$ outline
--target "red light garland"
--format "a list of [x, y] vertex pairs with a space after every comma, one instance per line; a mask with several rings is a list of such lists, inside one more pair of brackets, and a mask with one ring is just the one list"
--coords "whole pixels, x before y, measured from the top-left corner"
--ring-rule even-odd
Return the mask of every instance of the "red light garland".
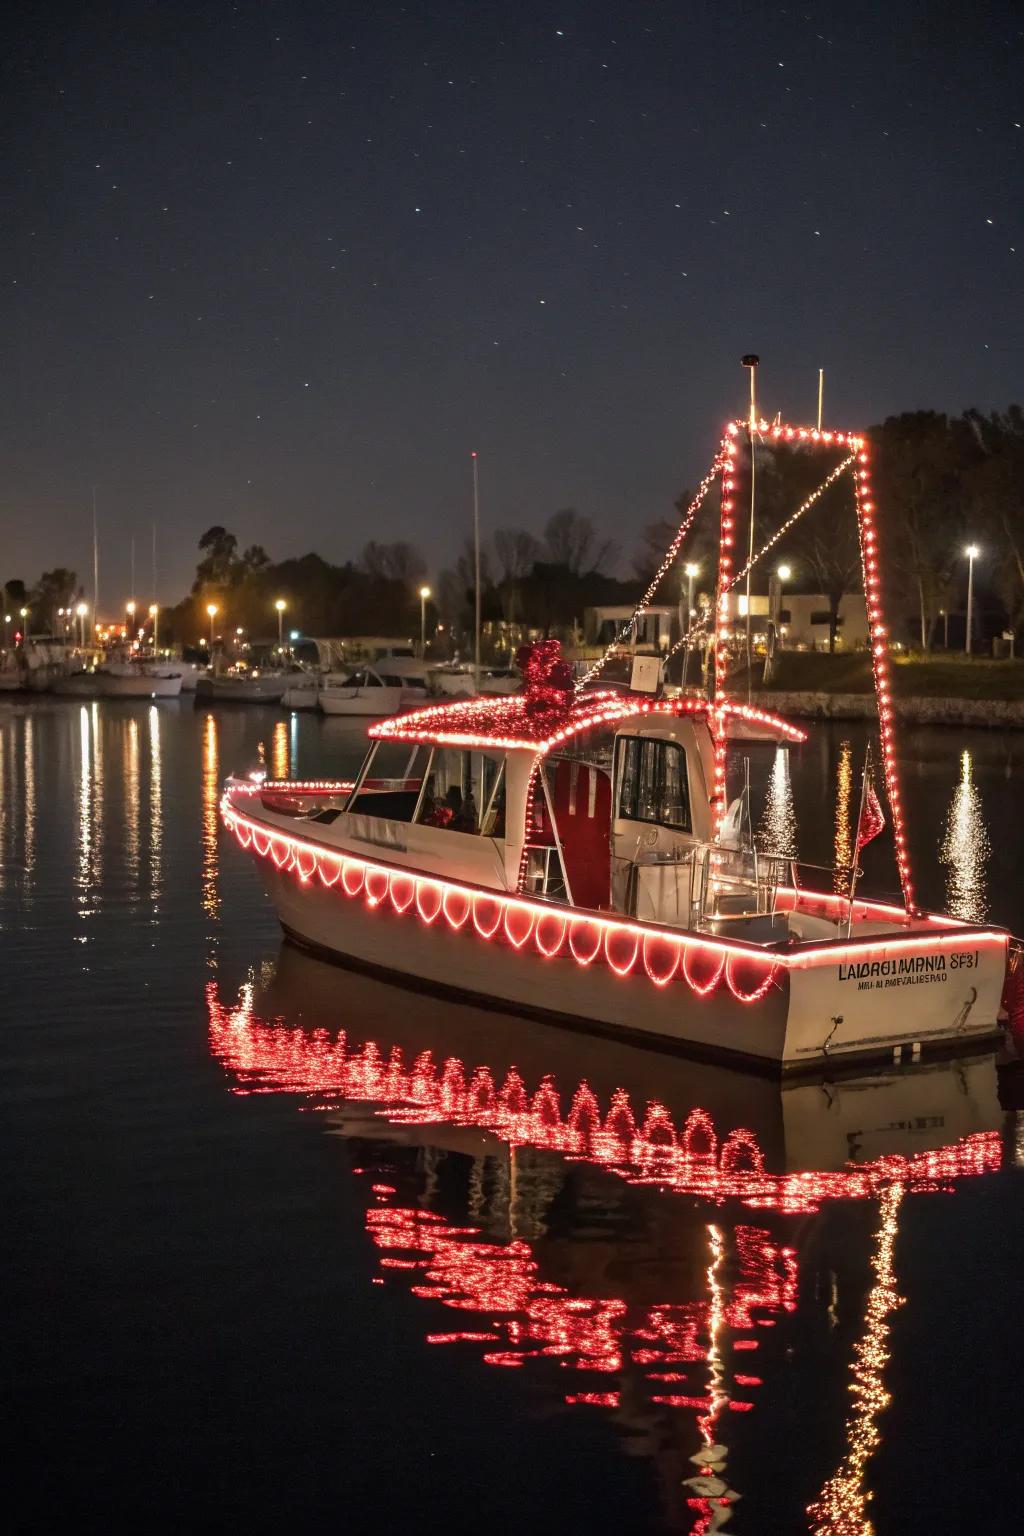
[[906, 908], [911, 912], [916, 910], [915, 895], [907, 845], [906, 828], [897, 766], [887, 631], [882, 603], [878, 542], [874, 521], [875, 508], [870, 487], [869, 457], [866, 445], [860, 444], [854, 479], [863, 580], [875, 690], [878, 708], [883, 776], [892, 817], [895, 855]]
[[[402, 918], [415, 914], [428, 925], [442, 915], [451, 931], [471, 930], [481, 937], [525, 952], [527, 945], [544, 960], [571, 959], [584, 968], [599, 959], [621, 977], [642, 972], [660, 988], [680, 974], [697, 998], [716, 990], [723, 976], [734, 998], [745, 1005], [762, 1000], [784, 971], [820, 964], [844, 955], [864, 959], [876, 952], [891, 955], [958, 945], [960, 929], [936, 922], [936, 930], [895, 939], [884, 936], [817, 944], [807, 951], [768, 950], [736, 939], [721, 939], [572, 909], [553, 910], [551, 904], [375, 862], [303, 839], [251, 819], [235, 807], [230, 796], [252, 797], [254, 787], [231, 785], [221, 805], [221, 817], [241, 846], [273, 861], [275, 868], [309, 886], [317, 877], [325, 889], [351, 899], [362, 896], [371, 908], [383, 908]], [[1006, 948], [1007, 934], [991, 930], [971, 930], [971, 942]], [[726, 712], [746, 713], [742, 706], [726, 706]], [[815, 902], [828, 899], [813, 892]], [[705, 701], [671, 701], [677, 704]]]

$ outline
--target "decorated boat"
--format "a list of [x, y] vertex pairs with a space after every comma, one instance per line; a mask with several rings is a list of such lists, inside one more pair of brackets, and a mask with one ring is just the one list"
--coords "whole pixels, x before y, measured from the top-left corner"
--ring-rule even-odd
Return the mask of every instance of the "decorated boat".
[[[812, 1070], [841, 1059], [896, 1058], [990, 1042], [1000, 1035], [1010, 939], [1005, 930], [922, 909], [913, 885], [898, 764], [867, 444], [857, 435], [752, 422], [731, 424], [640, 608], [672, 565], [712, 484], [722, 487], [717, 595], [707, 626], [708, 691], [670, 697], [600, 687], [600, 661], [577, 680], [552, 640], [524, 649], [518, 659], [525, 687], [513, 697], [454, 701], [373, 723], [366, 758], [352, 783], [228, 781], [221, 806], [224, 823], [261, 864], [286, 934], [314, 951], [427, 988], [456, 992], [500, 1006], [771, 1069]], [[730, 799], [730, 785], [755, 745], [799, 743], [806, 733], [729, 687], [737, 666], [729, 598], [752, 567], [844, 472], [852, 477], [879, 715], [878, 782], [866, 761], [851, 862], [813, 871], [754, 833], [746, 784]], [[823, 482], [756, 551], [751, 513], [748, 562], [735, 561], [737, 458], [745, 433], [826, 450], [836, 459]], [[860, 849], [887, 828], [902, 891], [898, 900], [877, 900], [858, 893]]]

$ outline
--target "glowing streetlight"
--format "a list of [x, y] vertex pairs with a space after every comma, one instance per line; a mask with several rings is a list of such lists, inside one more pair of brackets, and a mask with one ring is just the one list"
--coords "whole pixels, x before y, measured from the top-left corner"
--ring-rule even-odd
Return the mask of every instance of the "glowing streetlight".
[[75, 612], [79, 621], [79, 644], [84, 650], [85, 640], [85, 617], [87, 613], [87, 606], [85, 602], [79, 602], [76, 607]]
[[148, 610], [149, 616], [153, 623], [153, 637], [152, 641], [154, 654], [158, 647], [158, 606], [155, 604], [151, 604]]
[[279, 637], [279, 651], [283, 646], [283, 615], [287, 605], [284, 599], [280, 598], [276, 600], [274, 605], [278, 615]]
[[23, 607], [19, 610], [23, 625], [23, 643], [28, 637], [28, 626], [27, 621], [29, 614], [29, 608]]
[[969, 562], [965, 649], [966, 654], [972, 654], [973, 605], [973, 570], [974, 562], [980, 553], [980, 548], [975, 544], [969, 544], [964, 552]]
[[431, 595], [431, 590], [428, 586], [424, 585], [419, 588], [419, 593], [421, 604], [421, 657], [425, 656], [426, 622], [426, 604]]
[[207, 611], [210, 621], [210, 631], [209, 648], [212, 655], [214, 639], [214, 621], [215, 617], [218, 612], [218, 605], [214, 603], [207, 604]]

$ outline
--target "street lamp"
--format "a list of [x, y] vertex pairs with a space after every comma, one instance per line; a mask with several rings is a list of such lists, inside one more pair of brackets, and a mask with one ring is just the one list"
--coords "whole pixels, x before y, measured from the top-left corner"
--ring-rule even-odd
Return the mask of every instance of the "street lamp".
[[424, 585], [419, 588], [419, 594], [421, 602], [421, 658], [425, 656], [426, 622], [426, 603], [431, 595], [431, 590], [428, 586]]
[[23, 645], [28, 638], [28, 626], [27, 621], [29, 614], [29, 608], [23, 607], [19, 610], [23, 625]]
[[12, 615], [8, 613], [5, 613], [4, 618], [4, 642], [5, 650], [8, 646], [9, 640], [9, 626], [12, 620]]
[[149, 606], [148, 613], [153, 622], [153, 635], [152, 642], [154, 655], [158, 647], [158, 607], [155, 603]]
[[214, 619], [218, 611], [218, 605], [214, 603], [207, 604], [207, 611], [210, 621], [210, 633], [209, 648], [212, 657], [214, 639]]
[[76, 612], [79, 622], [80, 645], [84, 650], [85, 642], [85, 625], [84, 621], [87, 613], [87, 606], [85, 602], [79, 602], [76, 608]]
[[276, 600], [274, 605], [278, 616], [279, 638], [279, 651], [283, 649], [283, 614], [287, 606], [284, 599], [280, 598]]
[[973, 565], [980, 552], [979, 546], [972, 544], [966, 547], [965, 551], [969, 564], [965, 650], [966, 654], [970, 655], [972, 651], [973, 601]]

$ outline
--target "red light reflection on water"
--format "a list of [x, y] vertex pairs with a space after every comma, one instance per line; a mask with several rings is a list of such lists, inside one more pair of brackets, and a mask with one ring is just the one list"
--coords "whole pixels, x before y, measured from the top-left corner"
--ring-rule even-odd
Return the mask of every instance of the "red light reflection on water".
[[[427, 1344], [471, 1352], [493, 1368], [565, 1371], [557, 1390], [567, 1405], [608, 1409], [645, 1433], [653, 1415], [681, 1413], [697, 1434], [696, 1452], [671, 1477], [690, 1519], [690, 1536], [707, 1536], [727, 1519], [737, 1495], [729, 1483], [726, 1429], [732, 1414], [749, 1413], [760, 1398], [765, 1370], [775, 1352], [771, 1330], [798, 1306], [797, 1253], [759, 1225], [725, 1223], [697, 1228], [707, 1245], [708, 1267], [696, 1273], [698, 1295], [651, 1304], [583, 1285], [571, 1288], [543, 1275], [539, 1245], [521, 1238], [493, 1240], [478, 1226], [453, 1223], [430, 1209], [404, 1204], [395, 1185], [362, 1167], [353, 1171], [369, 1180], [366, 1228], [379, 1256], [374, 1286], [401, 1279], [412, 1295], [458, 1314], [459, 1327], [430, 1327]], [[830, 1170], [770, 1174], [754, 1133], [739, 1128], [722, 1137], [704, 1109], [693, 1109], [679, 1129], [664, 1105], [650, 1100], [639, 1114], [620, 1088], [603, 1109], [585, 1081], [566, 1100], [548, 1076], [531, 1089], [513, 1068], [499, 1085], [486, 1065], [470, 1070], [455, 1056], [438, 1062], [428, 1049], [409, 1062], [397, 1046], [385, 1054], [377, 1043], [262, 1021], [255, 1015], [252, 986], [243, 987], [237, 1007], [224, 1007], [214, 981], [207, 988], [211, 1049], [245, 1093], [292, 1092], [323, 1110], [349, 1101], [368, 1102], [390, 1123], [478, 1127], [511, 1147], [536, 1148], [595, 1165], [627, 1181], [721, 1204], [729, 1200], [782, 1215], [812, 1213], [827, 1199], [879, 1200], [883, 1213], [905, 1193], [949, 1189], [953, 1180], [999, 1169], [1002, 1150], [997, 1132], [975, 1133], [941, 1149]], [[848, 1522], [864, 1509], [866, 1465], [880, 1436], [875, 1419], [889, 1398], [882, 1385], [884, 1330], [871, 1321], [888, 1292], [869, 1294], [867, 1342], [859, 1341], [854, 1361], [866, 1384], [863, 1406], [847, 1425], [847, 1453], [811, 1511], [822, 1533], [867, 1528]]]
[[[406, 1272], [412, 1294], [484, 1320], [480, 1327], [429, 1333], [428, 1343], [443, 1345], [471, 1343], [482, 1347], [485, 1364], [517, 1369], [530, 1359], [555, 1360], [562, 1369], [608, 1377], [635, 1372], [649, 1383], [649, 1401], [711, 1415], [716, 1401], [699, 1377], [706, 1373], [710, 1332], [751, 1332], [763, 1313], [795, 1310], [797, 1279], [796, 1256], [759, 1228], [737, 1226], [733, 1234], [736, 1277], [716, 1319], [714, 1297], [648, 1306], [633, 1304], [619, 1296], [581, 1296], [543, 1277], [533, 1244], [523, 1240], [489, 1242], [476, 1226], [452, 1225], [430, 1210], [389, 1204], [388, 1197], [380, 1197], [367, 1213], [367, 1230], [380, 1253], [381, 1268]], [[585, 1381], [564, 1391], [567, 1402], [612, 1406], [620, 1392]], [[720, 1394], [721, 1405], [740, 1412], [752, 1406]], [[686, 1393], [664, 1392], [665, 1381], [690, 1383]]]
[[531, 1090], [513, 1067], [499, 1086], [487, 1065], [469, 1069], [455, 1056], [438, 1063], [428, 1049], [408, 1063], [400, 1047], [392, 1047], [386, 1058], [376, 1041], [353, 1044], [344, 1032], [310, 1031], [260, 1021], [254, 1014], [251, 986], [243, 987], [238, 1005], [228, 1009], [220, 1001], [215, 980], [207, 988], [211, 1048], [216, 1058], [237, 1076], [246, 1092], [293, 1092], [308, 1097], [323, 1109], [349, 1100], [375, 1103], [392, 1123], [441, 1123], [485, 1129], [511, 1146], [532, 1146], [601, 1166], [634, 1184], [648, 1184], [716, 1202], [735, 1198], [750, 1207], [793, 1213], [814, 1212], [825, 1199], [869, 1199], [897, 1179], [914, 1192], [944, 1188], [953, 1179], [995, 1171], [1002, 1161], [997, 1132], [975, 1133], [947, 1146], [906, 1157], [892, 1155], [837, 1170], [770, 1173], [754, 1133], [741, 1127], [720, 1138], [709, 1114], [695, 1107], [678, 1130], [664, 1105], [650, 1100], [638, 1115], [624, 1089], [613, 1093], [605, 1113], [586, 1081], [580, 1082], [566, 1103], [550, 1075]]

